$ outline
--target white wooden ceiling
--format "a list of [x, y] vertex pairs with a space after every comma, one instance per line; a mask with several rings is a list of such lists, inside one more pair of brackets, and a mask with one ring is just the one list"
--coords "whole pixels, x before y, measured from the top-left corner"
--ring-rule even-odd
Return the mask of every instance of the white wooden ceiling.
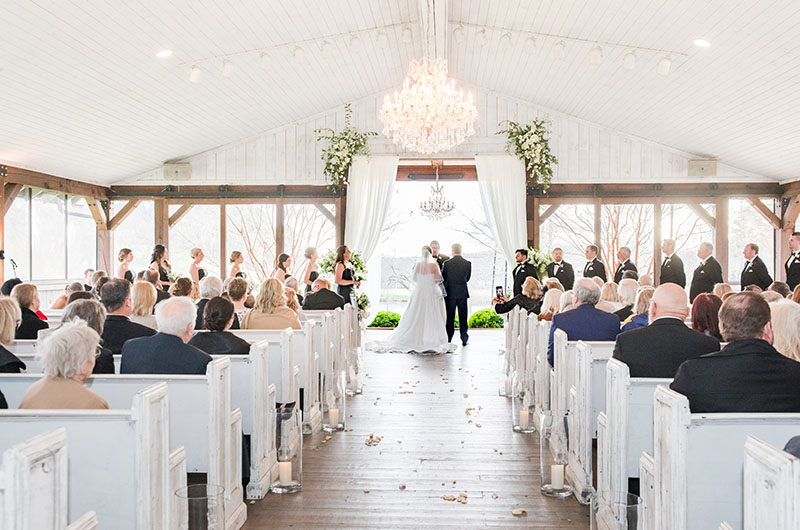
[[[291, 2], [252, 0], [2, 0], [3, 28], [0, 32], [0, 161], [81, 180], [105, 183], [119, 182], [159, 166], [163, 161], [179, 159], [295, 122], [400, 85], [410, 59], [423, 54], [416, 0], [310, 0]], [[449, 53], [451, 75], [464, 84], [503, 94], [683, 151], [716, 158], [743, 171], [782, 180], [800, 176], [800, 2], [793, 0], [587, 0], [579, 3], [560, 0], [450, 0]], [[672, 72], [664, 78], [654, 71], [661, 54], [639, 51], [636, 70], [624, 71], [621, 60], [626, 48], [604, 46], [604, 64], [591, 66], [587, 56], [594, 40], [673, 51]], [[566, 41], [566, 59], [554, 58], [551, 39], [539, 37], [537, 53], [525, 52], [526, 32], [560, 35], [589, 42]], [[223, 78], [221, 56], [231, 55], [236, 68], [233, 78]], [[190, 65], [199, 64], [205, 72], [201, 84], [189, 83]], [[387, 26], [388, 48], [375, 47], [376, 28]], [[490, 26], [488, 46], [479, 46], [474, 35], [482, 26]], [[359, 54], [349, 50], [349, 33], [359, 34], [363, 45]], [[270, 48], [271, 66], [266, 70], [259, 67], [259, 51]], [[319, 44], [326, 37], [334, 48], [332, 57], [323, 59]], [[466, 40], [455, 43], [451, 29], [464, 22]], [[293, 43], [301, 43], [306, 61], [298, 63], [292, 57]], [[511, 47], [502, 50], [498, 42], [506, 29], [513, 33]], [[691, 44], [698, 36], [710, 40], [711, 47], [703, 50]], [[403, 24], [413, 29], [413, 42], [402, 43]], [[165, 47], [175, 51], [172, 57], [158, 60], [154, 54]]]

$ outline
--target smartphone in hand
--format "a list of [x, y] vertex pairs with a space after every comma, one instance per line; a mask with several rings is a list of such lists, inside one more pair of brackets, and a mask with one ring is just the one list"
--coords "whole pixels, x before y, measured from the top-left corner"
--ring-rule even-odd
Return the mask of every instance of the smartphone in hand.
[[499, 299], [503, 297], [504, 297], [504, 293], [503, 288], [502, 286], [496, 286], [495, 291], [495, 297]]

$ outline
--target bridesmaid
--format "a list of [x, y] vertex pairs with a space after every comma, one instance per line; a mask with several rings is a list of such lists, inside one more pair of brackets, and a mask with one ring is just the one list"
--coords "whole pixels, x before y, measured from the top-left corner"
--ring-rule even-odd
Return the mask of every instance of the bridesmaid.
[[306, 294], [311, 293], [312, 284], [319, 276], [317, 263], [318, 255], [317, 249], [314, 247], [309, 247], [304, 251], [304, 256], [309, 262], [305, 274], [304, 281]]
[[190, 251], [190, 255], [193, 260], [189, 267], [189, 273], [191, 278], [193, 282], [198, 282], [203, 279], [206, 275], [205, 269], [199, 267], [199, 265], [205, 257], [202, 249], [198, 248], [192, 248]]
[[344, 298], [345, 303], [350, 303], [355, 306], [355, 301], [351, 295], [353, 286], [359, 287], [362, 282], [353, 280], [353, 266], [350, 262], [351, 253], [347, 246], [342, 246], [337, 249], [334, 269], [335, 275], [335, 281], [337, 285], [337, 293]]
[[285, 253], [281, 253], [278, 257], [276, 261], [276, 267], [273, 276], [277, 279], [283, 284], [286, 278], [290, 276], [288, 269], [291, 265], [292, 261], [291, 256]]
[[116, 277], [122, 279], [128, 280], [129, 282], [133, 283], [134, 277], [133, 273], [130, 269], [130, 263], [133, 261], [134, 255], [131, 249], [127, 248], [122, 248], [118, 254], [118, 260], [120, 263], [116, 272]]
[[239, 251], [233, 251], [230, 256], [229, 261], [233, 264], [230, 271], [228, 276], [228, 280], [238, 277], [245, 277], [245, 274], [241, 270], [241, 266], [244, 260], [242, 253]]
[[171, 267], [168, 261], [168, 251], [164, 245], [156, 244], [154, 248], [151, 259], [150, 269], [155, 270], [159, 275], [159, 280], [164, 291], [168, 291], [172, 284], [169, 280], [168, 274], [171, 272]]

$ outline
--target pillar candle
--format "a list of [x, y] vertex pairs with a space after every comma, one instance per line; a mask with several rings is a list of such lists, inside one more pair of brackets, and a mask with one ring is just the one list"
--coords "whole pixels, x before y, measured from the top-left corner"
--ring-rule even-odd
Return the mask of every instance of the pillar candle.
[[292, 481], [292, 462], [279, 462], [279, 481], [281, 486], [287, 486], [291, 485]]
[[331, 408], [333, 409], [329, 409], [329, 425], [334, 428], [338, 427], [339, 421], [339, 409], [337, 409]]
[[526, 410], [520, 410], [519, 413], [519, 427], [524, 430], [528, 429], [529, 425], [529, 412]]
[[563, 489], [564, 485], [564, 465], [560, 464], [551, 465], [551, 485], [553, 489], [558, 490]]
[[507, 395], [511, 395], [512, 393], [512, 379], [510, 378], [506, 378], [505, 383], [505, 394]]

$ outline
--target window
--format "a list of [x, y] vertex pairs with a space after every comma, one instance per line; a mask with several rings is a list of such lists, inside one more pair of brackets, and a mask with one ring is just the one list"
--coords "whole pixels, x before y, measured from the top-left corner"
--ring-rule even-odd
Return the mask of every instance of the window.
[[30, 279], [30, 188], [23, 188], [11, 205], [5, 216], [5, 249], [4, 272], [7, 279], [14, 277], [14, 267], [11, 262], [16, 263], [16, 275], [24, 280]]
[[328, 252], [335, 249], [336, 244], [335, 223], [335, 206], [331, 204], [317, 206], [312, 204], [289, 204], [284, 206], [285, 216], [285, 252], [292, 257], [292, 264], [289, 272], [302, 282], [305, 276], [308, 261], [304, 256], [305, 249], [309, 247], [315, 247], [320, 257], [324, 256]]
[[[113, 240], [114, 244], [113, 257], [115, 261], [120, 248], [130, 248], [133, 252], [134, 256], [130, 269], [134, 274], [149, 267], [150, 259], [154, 245], [154, 210], [153, 201], [142, 201], [125, 220], [115, 228]], [[112, 201], [112, 217], [125, 205], [126, 201]], [[113, 275], [116, 271], [107, 271]]]
[[630, 248], [631, 252], [631, 260], [637, 267], [639, 274], [653, 274], [653, 234], [654, 230], [653, 215], [653, 206], [649, 204], [613, 204], [601, 206], [601, 247], [602, 261], [606, 264], [609, 280], [612, 280], [618, 262], [617, 255], [619, 248], [623, 246]]
[[[585, 262], [585, 247], [595, 243], [594, 225], [595, 221], [595, 206], [591, 204], [570, 204], [559, 206], [540, 226], [540, 245], [542, 249], [549, 251], [556, 247], [562, 248], [565, 261], [573, 265], [576, 277], [581, 277]], [[605, 263], [607, 271], [613, 266], [613, 261]], [[542, 213], [551, 207], [549, 205], [544, 207]]]
[[32, 280], [41, 280], [62, 279], [66, 278], [66, 195], [38, 189], [32, 191], [31, 209]]
[[683, 262], [688, 284], [695, 268], [699, 265], [700, 261], [697, 255], [697, 250], [700, 244], [704, 242], [714, 243], [714, 230], [698, 213], [702, 214], [703, 210], [710, 216], [715, 216], [715, 206], [711, 205], [663, 204], [662, 209], [662, 240], [669, 238], [676, 241], [676, 252]]
[[[275, 233], [276, 215], [276, 207], [272, 204], [251, 204], [247, 205], [226, 205], [226, 249], [229, 257], [231, 252], [236, 251], [242, 252], [244, 259], [241, 270], [246, 273], [248, 281], [260, 283], [271, 276], [274, 269], [276, 237]], [[231, 263], [227, 263], [226, 270], [230, 271]]]
[[67, 238], [68, 278], [82, 278], [85, 268], [95, 268], [97, 252], [97, 235], [96, 224], [84, 198], [80, 197], [70, 197], [67, 202]]
[[[746, 244], [755, 242], [759, 247], [759, 256], [764, 262], [770, 275], [775, 279], [774, 268], [774, 257], [775, 253], [774, 238], [774, 231], [771, 224], [759, 214], [751, 204], [745, 199], [729, 199], [729, 257], [728, 280], [739, 284], [744, 263], [743, 251]], [[771, 211], [775, 211], [773, 199], [762, 199], [762, 201]]]
[[[200, 266], [209, 275], [219, 276], [220, 272], [219, 262], [220, 258], [220, 210], [218, 205], [194, 205], [175, 225], [170, 228], [169, 243], [169, 254], [173, 272], [189, 278], [189, 267], [193, 260], [190, 254], [191, 249], [197, 247], [202, 249], [205, 257]], [[168, 214], [173, 215], [182, 205], [170, 205]]]

